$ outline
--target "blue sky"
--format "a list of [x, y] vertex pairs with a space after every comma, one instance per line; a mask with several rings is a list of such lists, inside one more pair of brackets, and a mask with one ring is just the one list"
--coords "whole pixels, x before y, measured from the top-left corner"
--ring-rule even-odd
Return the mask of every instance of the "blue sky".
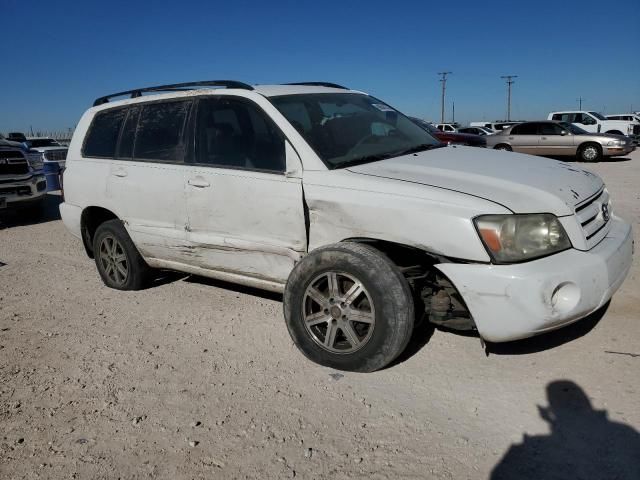
[[512, 118], [540, 119], [553, 109], [577, 108], [577, 97], [584, 97], [583, 108], [612, 113], [640, 110], [640, 0], [623, 0], [607, 3], [600, 1], [527, 2], [477, 1], [434, 2], [420, 1], [289, 1], [249, 2], [240, 0], [125, 2], [0, 0], [4, 57], [0, 77], [0, 131], [62, 129], [73, 127], [85, 109], [100, 95], [142, 86], [205, 79], [236, 79], [252, 83], [278, 83], [308, 80], [331, 81], [369, 92], [406, 113], [432, 120], [440, 120], [440, 88], [437, 71], [453, 71], [447, 86], [447, 117], [451, 117], [451, 102], [455, 100], [457, 121], [505, 118], [507, 89], [500, 75], [518, 74], [513, 90]]

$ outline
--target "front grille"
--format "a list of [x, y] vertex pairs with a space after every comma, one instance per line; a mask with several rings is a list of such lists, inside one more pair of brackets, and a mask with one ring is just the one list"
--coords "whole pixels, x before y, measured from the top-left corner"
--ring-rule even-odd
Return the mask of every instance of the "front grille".
[[584, 203], [576, 207], [575, 211], [582, 228], [587, 245], [589, 248], [596, 244], [606, 233], [608, 224], [613, 213], [610, 198], [607, 190], [603, 189]]
[[62, 161], [66, 160], [67, 153], [67, 149], [61, 149], [59, 150], [49, 150], [44, 152], [44, 156], [47, 161]]
[[20, 175], [29, 173], [29, 169], [27, 161], [22, 153], [16, 150], [8, 150], [4, 151], [0, 150], [0, 175]]
[[31, 195], [31, 188], [28, 186], [19, 186], [17, 187], [8, 187], [0, 188], [0, 195], [13, 195], [26, 196]]

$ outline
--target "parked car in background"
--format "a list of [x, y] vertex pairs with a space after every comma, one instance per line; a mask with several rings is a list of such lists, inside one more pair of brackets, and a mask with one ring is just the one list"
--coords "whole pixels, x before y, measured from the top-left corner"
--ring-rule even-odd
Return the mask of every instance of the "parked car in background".
[[408, 117], [419, 126], [428, 131], [430, 134], [443, 143], [447, 144], [472, 146], [477, 147], [486, 147], [486, 141], [482, 136], [470, 134], [453, 132], [445, 132], [437, 128], [432, 124], [416, 117]]
[[484, 121], [480, 122], [470, 122], [470, 127], [483, 127], [491, 130], [494, 132], [498, 132], [504, 129], [521, 122], [517, 121], [503, 121], [489, 122]]
[[43, 170], [43, 164], [40, 153], [29, 150], [21, 143], [0, 139], [0, 210], [21, 207], [29, 207], [34, 209], [40, 206], [46, 192], [46, 182]]
[[435, 124], [435, 127], [439, 130], [443, 131], [444, 132], [448, 132], [455, 133], [458, 129], [461, 126], [457, 123], [438, 123], [440, 124]]
[[609, 157], [625, 155], [636, 149], [628, 137], [617, 135], [590, 133], [570, 123], [549, 121], [539, 121], [537, 122], [527, 122], [515, 125], [487, 138], [487, 147], [499, 150], [505, 150], [536, 155], [561, 156], [571, 156], [587, 162], [597, 161], [603, 157]]
[[604, 133], [629, 136], [636, 141], [640, 138], [640, 122], [623, 120], [610, 120], [598, 112], [590, 111], [562, 111], [560, 112], [551, 112], [548, 116], [548, 120], [560, 121], [571, 123], [589, 132], [596, 133]]
[[44, 137], [27, 137], [25, 144], [32, 150], [39, 152], [42, 156], [43, 163], [47, 182], [47, 191], [52, 191], [59, 190], [61, 187], [59, 179], [60, 173], [64, 170], [68, 147], [63, 146], [52, 138]]
[[495, 133], [496, 132], [486, 127], [462, 127], [464, 128], [460, 128], [456, 131], [459, 133], [463, 133], [477, 135], [485, 136], [486, 135], [491, 135]]

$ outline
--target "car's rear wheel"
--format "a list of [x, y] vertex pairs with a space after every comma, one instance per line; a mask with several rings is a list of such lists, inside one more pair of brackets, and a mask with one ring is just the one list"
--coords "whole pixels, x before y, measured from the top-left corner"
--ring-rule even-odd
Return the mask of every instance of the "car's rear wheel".
[[288, 329], [296, 346], [311, 360], [322, 365], [342, 370], [366, 372], [377, 370], [389, 364], [404, 350], [411, 336], [414, 322], [414, 303], [408, 283], [396, 266], [381, 252], [369, 246], [356, 243], [345, 242], [317, 249], [305, 257], [296, 265], [287, 282], [284, 298], [284, 311]]
[[585, 162], [594, 162], [599, 160], [602, 156], [602, 148], [596, 144], [590, 143], [581, 146], [578, 151], [578, 158]]
[[93, 246], [94, 258], [99, 273], [103, 281], [108, 287], [120, 290], [137, 290], [145, 288], [152, 271], [141, 256], [129, 236], [121, 221], [116, 218], [105, 222], [98, 226], [94, 235]]
[[494, 147], [495, 150], [512, 151], [512, 149], [509, 145], [505, 144], [499, 144]]

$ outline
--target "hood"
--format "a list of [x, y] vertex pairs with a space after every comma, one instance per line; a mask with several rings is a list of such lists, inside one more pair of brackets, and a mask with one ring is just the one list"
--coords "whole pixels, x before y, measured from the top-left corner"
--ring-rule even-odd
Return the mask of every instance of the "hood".
[[450, 146], [348, 168], [351, 172], [415, 183], [456, 191], [495, 202], [517, 213], [551, 213], [560, 216], [573, 214], [575, 205], [587, 199], [603, 187], [603, 181], [597, 175], [572, 164], [544, 158], [508, 152], [465, 147]]

